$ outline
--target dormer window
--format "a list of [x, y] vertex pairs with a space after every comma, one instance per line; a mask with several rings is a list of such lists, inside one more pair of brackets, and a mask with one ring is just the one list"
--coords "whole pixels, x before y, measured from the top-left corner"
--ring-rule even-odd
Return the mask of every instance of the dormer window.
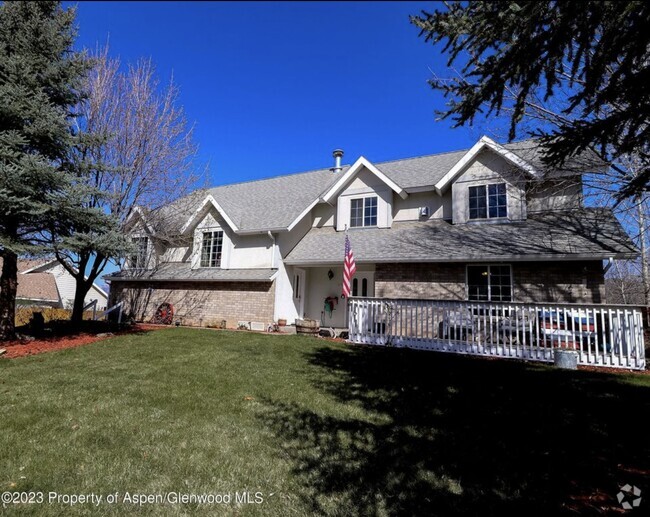
[[474, 186], [469, 187], [469, 220], [507, 217], [507, 206], [506, 183], [493, 184]]
[[144, 236], [145, 237], [136, 237], [132, 238], [132, 242], [135, 247], [135, 253], [131, 256], [130, 261], [130, 267], [134, 269], [142, 269], [146, 268], [147, 263], [148, 247], [148, 237]]
[[377, 196], [370, 197], [351, 199], [350, 228], [360, 227], [377, 226]]
[[201, 249], [201, 254], [200, 267], [209, 268], [213, 268], [220, 267], [222, 254], [223, 242], [223, 231], [208, 231], [203, 233], [203, 237]]

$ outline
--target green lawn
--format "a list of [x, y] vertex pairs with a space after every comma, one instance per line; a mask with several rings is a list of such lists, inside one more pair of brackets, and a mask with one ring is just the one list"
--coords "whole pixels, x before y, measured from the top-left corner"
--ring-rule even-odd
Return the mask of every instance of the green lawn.
[[[557, 371], [545, 366], [405, 350], [354, 347], [307, 338], [175, 328], [150, 333], [117, 337], [87, 346], [25, 358], [0, 361], [0, 491], [31, 491], [64, 494], [95, 494], [104, 496], [101, 506], [50, 504], [8, 505], [0, 514], [66, 515], [193, 514], [286, 516], [317, 514], [340, 515], [521, 515], [596, 514], [599, 507], [615, 507], [619, 484], [631, 483], [650, 495], [650, 431], [643, 422], [650, 410], [650, 376]], [[120, 502], [126, 494], [231, 494], [232, 503], [223, 505], [106, 503], [106, 495], [117, 493]], [[262, 492], [263, 503], [235, 503], [235, 492]]]

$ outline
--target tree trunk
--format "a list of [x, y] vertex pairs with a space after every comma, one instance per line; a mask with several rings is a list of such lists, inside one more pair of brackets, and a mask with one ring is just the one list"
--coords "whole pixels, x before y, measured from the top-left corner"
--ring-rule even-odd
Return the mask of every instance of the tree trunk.
[[86, 296], [90, 289], [92, 282], [88, 282], [82, 279], [77, 278], [76, 281], [75, 296], [73, 306], [72, 314], [70, 320], [75, 323], [80, 323], [83, 319], [83, 308], [85, 304], [85, 300]]
[[10, 340], [15, 339], [15, 310], [17, 287], [17, 254], [6, 250], [2, 253], [3, 263], [0, 279], [0, 340]]
[[650, 306], [650, 278], [648, 254], [646, 238], [646, 233], [645, 206], [643, 202], [643, 197], [640, 193], [636, 198], [637, 203], [639, 227], [639, 234], [641, 257], [641, 267], [644, 295], [644, 301], [646, 306]]

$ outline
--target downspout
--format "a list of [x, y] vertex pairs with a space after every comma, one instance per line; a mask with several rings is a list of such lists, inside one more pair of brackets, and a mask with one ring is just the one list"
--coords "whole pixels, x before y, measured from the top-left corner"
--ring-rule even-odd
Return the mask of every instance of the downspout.
[[276, 241], [271, 231], [268, 231], [267, 234], [271, 240], [272, 242], [272, 257], [271, 268], [275, 270], [275, 253]]
[[612, 256], [608, 258], [608, 262], [605, 266], [603, 273], [605, 275], [613, 265], [614, 260]]

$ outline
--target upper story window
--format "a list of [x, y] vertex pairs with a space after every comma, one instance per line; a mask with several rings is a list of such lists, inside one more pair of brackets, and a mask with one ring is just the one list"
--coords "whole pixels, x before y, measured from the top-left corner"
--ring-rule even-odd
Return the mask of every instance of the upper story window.
[[351, 199], [350, 228], [357, 227], [377, 226], [377, 196], [370, 197]]
[[147, 263], [148, 249], [148, 237], [144, 236], [145, 237], [133, 237], [132, 242], [136, 248], [134, 253], [129, 260], [131, 268], [136, 269], [141, 269], [146, 268]]
[[201, 251], [200, 267], [220, 267], [222, 254], [223, 240], [223, 231], [209, 231], [207, 232], [203, 232], [203, 237]]
[[512, 301], [512, 286], [511, 265], [473, 265], [467, 267], [467, 279], [468, 299], [471, 301]]
[[469, 187], [469, 219], [503, 218], [507, 216], [507, 205], [506, 184], [504, 183], [475, 186]]

